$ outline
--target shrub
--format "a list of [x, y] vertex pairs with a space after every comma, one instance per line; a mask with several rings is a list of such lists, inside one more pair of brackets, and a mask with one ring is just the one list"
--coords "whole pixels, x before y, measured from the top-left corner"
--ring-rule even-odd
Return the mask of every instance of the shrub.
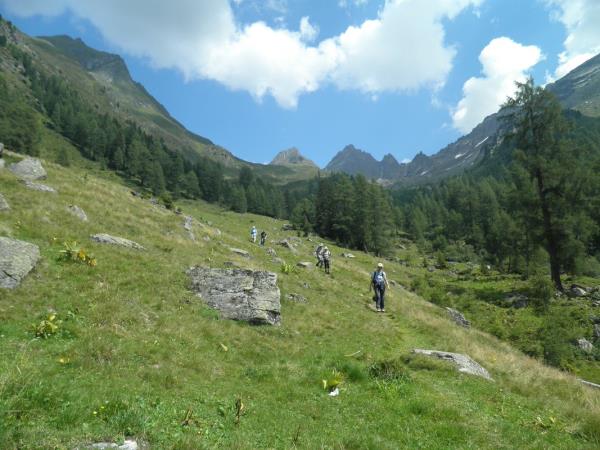
[[401, 361], [393, 359], [395, 360], [384, 360], [375, 362], [369, 366], [368, 371], [370, 377], [376, 379], [387, 381], [396, 381], [410, 377], [406, 369], [403, 365]]
[[294, 265], [287, 263], [283, 263], [281, 266], [281, 272], [288, 275], [295, 272], [296, 271], [296, 267]]
[[528, 288], [529, 296], [534, 306], [541, 308], [547, 308], [555, 293], [553, 284], [548, 276], [538, 274], [531, 278]]
[[35, 337], [39, 338], [46, 339], [54, 335], [58, 332], [61, 321], [57, 319], [57, 315], [54, 313], [50, 313], [45, 319], [41, 320], [39, 324], [33, 326]]
[[91, 267], [95, 267], [97, 263], [96, 258], [89, 254], [81, 247], [80, 247], [76, 241], [71, 242], [63, 242], [63, 249], [59, 251], [59, 259], [65, 261], [72, 261], [81, 263], [86, 264]]

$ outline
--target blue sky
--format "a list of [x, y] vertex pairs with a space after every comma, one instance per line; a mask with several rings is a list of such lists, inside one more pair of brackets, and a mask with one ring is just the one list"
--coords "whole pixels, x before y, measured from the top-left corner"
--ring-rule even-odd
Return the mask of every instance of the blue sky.
[[0, 13], [30, 35], [66, 34], [83, 39], [90, 46], [124, 56], [134, 79], [140, 82], [185, 126], [233, 152], [237, 156], [253, 162], [269, 162], [278, 151], [294, 146], [322, 167], [348, 143], [370, 152], [378, 159], [391, 152], [399, 161], [410, 159], [419, 151], [432, 155], [468, 131], [510, 95], [514, 81], [530, 74], [541, 84], [563, 74], [600, 51], [600, 0], [202, 0], [173, 0], [169, 3], [158, 0], [87, 0], [0, 0]]

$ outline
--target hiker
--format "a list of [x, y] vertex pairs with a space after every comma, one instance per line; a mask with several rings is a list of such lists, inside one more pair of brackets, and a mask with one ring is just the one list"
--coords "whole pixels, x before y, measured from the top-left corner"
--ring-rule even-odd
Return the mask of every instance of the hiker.
[[257, 230], [255, 226], [252, 226], [251, 231], [251, 240], [254, 244], [256, 242], [257, 232]]
[[263, 230], [260, 234], [260, 245], [263, 246], [265, 245], [266, 237], [267, 237], [267, 233]]
[[317, 247], [314, 254], [317, 258], [317, 261], [316, 266], [318, 267], [322, 267], [323, 265], [323, 261], [322, 256], [321, 254], [324, 247], [324, 243], [320, 243]]
[[331, 253], [327, 247], [326, 246], [322, 248], [321, 254], [322, 262], [324, 266], [326, 274], [330, 274], [330, 265]]
[[378, 262], [376, 271], [372, 274], [370, 286], [369, 290], [373, 289], [375, 293], [376, 301], [376, 308], [378, 312], [385, 312], [384, 305], [384, 297], [386, 288], [389, 288], [389, 284], [385, 273], [383, 270], [383, 264]]

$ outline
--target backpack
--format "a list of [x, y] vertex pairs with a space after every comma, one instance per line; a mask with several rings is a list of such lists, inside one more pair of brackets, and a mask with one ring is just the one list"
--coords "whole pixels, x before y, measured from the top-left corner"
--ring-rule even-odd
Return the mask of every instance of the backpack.
[[372, 277], [372, 281], [374, 285], [379, 286], [385, 286], [385, 272], [381, 271], [382, 272], [374, 271]]

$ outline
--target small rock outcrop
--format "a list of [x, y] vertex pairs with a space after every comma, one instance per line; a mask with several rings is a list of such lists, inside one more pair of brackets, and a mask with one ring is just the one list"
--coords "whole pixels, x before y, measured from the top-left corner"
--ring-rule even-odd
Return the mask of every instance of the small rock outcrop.
[[348, 258], [351, 259], [356, 257], [351, 253], [343, 253], [340, 255], [344, 258]]
[[124, 450], [140, 450], [142, 447], [134, 440], [125, 440], [122, 444], [103, 442], [96, 443], [83, 445], [75, 448], [77, 450], [105, 450], [109, 449]]
[[5, 237], [0, 237], [0, 288], [13, 289], [19, 286], [22, 280], [36, 265], [40, 257], [40, 253], [39, 249], [36, 245], [26, 242]]
[[24, 180], [24, 185], [29, 189], [42, 192], [55, 193], [57, 193], [56, 189], [46, 185], [38, 183], [35, 183], [28, 180]]
[[220, 311], [223, 318], [235, 320], [246, 321], [252, 324], [263, 324], [278, 325], [281, 319], [280, 314], [280, 291], [277, 285], [277, 274], [264, 271], [256, 271], [245, 269], [220, 269], [197, 267], [192, 267], [186, 273], [190, 279], [192, 291], [211, 307]]
[[133, 241], [124, 238], [112, 236], [108, 234], [101, 233], [90, 236], [93, 241], [104, 244], [114, 245], [137, 250], [146, 250], [143, 246]]
[[294, 226], [291, 224], [290, 224], [287, 223], [282, 225], [282, 230], [285, 231], [290, 231], [294, 230]]
[[307, 303], [307, 299], [303, 296], [299, 294], [293, 293], [289, 293], [291, 294], [287, 294], [286, 297], [287, 299], [293, 302], [300, 303]]
[[88, 218], [86, 214], [83, 209], [76, 205], [68, 205], [67, 209], [72, 215], [78, 218], [82, 221], [87, 222]]
[[10, 210], [10, 207], [8, 203], [2, 194], [0, 194], [0, 211], [6, 211]]
[[491, 381], [492, 379], [488, 371], [468, 356], [467, 355], [434, 350], [414, 349], [412, 353], [420, 354], [448, 361], [454, 364], [460, 372], [482, 377]]
[[299, 267], [307, 269], [312, 268], [312, 266], [313, 264], [309, 262], [298, 262], [297, 265]]
[[196, 239], [195, 235], [193, 232], [193, 218], [190, 216], [184, 216], [184, 221], [183, 226], [184, 228], [187, 232], [190, 239], [190, 240], [195, 241]]
[[469, 320], [466, 319], [462, 313], [457, 310], [452, 308], [446, 307], [445, 309], [447, 310], [448, 314], [453, 321], [458, 325], [466, 328], [470, 328], [471, 325]]
[[585, 338], [581, 338], [577, 340], [577, 346], [583, 351], [587, 353], [591, 353], [594, 349], [594, 347], [592, 343], [586, 339]]
[[576, 298], [585, 297], [588, 293], [586, 289], [584, 287], [573, 284], [567, 292], [567, 296], [572, 298]]
[[277, 244], [288, 249], [292, 252], [295, 253], [296, 251], [295, 247], [293, 245], [289, 240], [285, 239], [277, 242]]
[[250, 258], [250, 256], [249, 252], [246, 251], [241, 249], [235, 248], [229, 248], [229, 249], [231, 252], [246, 258]]
[[36, 180], [45, 179], [47, 176], [47, 174], [41, 163], [39, 159], [33, 158], [26, 158], [21, 161], [17, 163], [11, 164], [8, 168], [14, 175], [23, 180], [35, 181]]
[[266, 251], [267, 255], [274, 257], [278, 256], [277, 255], [276, 251], [272, 248], [268, 248]]

